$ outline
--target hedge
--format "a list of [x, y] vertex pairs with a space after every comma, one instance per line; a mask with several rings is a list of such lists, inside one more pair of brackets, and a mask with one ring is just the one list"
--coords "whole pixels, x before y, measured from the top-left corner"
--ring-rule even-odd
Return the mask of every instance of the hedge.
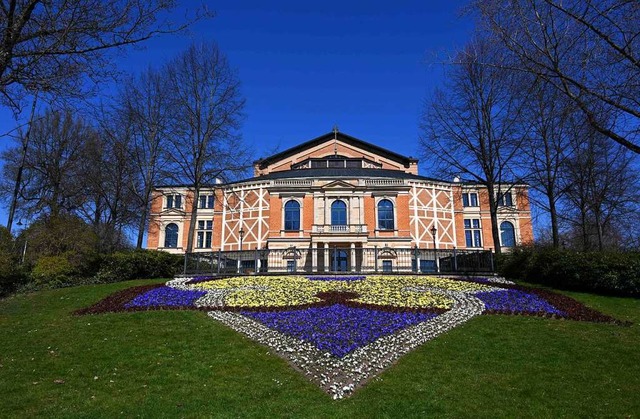
[[175, 255], [160, 251], [142, 250], [134, 250], [136, 251], [118, 252], [105, 256], [100, 264], [100, 268], [95, 277], [97, 282], [105, 283], [122, 281], [134, 279], [157, 278], [162, 278], [173, 277], [182, 266], [183, 261], [183, 257], [179, 255]]
[[500, 274], [508, 278], [517, 279], [532, 283], [548, 285], [555, 288], [570, 290], [594, 292], [607, 295], [630, 296], [640, 296], [640, 252], [579, 252], [550, 248], [520, 248], [509, 254], [501, 256], [498, 260], [498, 269]]

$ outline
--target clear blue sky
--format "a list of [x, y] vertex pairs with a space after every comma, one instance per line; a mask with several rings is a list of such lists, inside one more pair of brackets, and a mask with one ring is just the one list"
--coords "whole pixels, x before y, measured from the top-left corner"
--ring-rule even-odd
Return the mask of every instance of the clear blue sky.
[[[237, 69], [247, 103], [245, 120], [242, 131], [244, 139], [256, 149], [256, 159], [277, 147], [282, 150], [330, 131], [335, 123], [345, 133], [406, 155], [417, 156], [418, 121], [423, 101], [432, 90], [442, 82], [442, 67], [434, 63], [464, 44], [469, 38], [472, 28], [470, 18], [460, 18], [460, 10], [467, 2], [463, 0], [413, 1], [326, 1], [322, 2], [221, 0], [207, 2], [209, 9], [216, 12], [216, 18], [195, 24], [187, 35], [162, 37], [146, 42], [142, 49], [132, 49], [116, 60], [120, 70], [135, 73], [150, 65], [160, 65], [182, 51], [192, 41], [214, 40], [227, 55], [231, 65]], [[6, 112], [0, 112], [0, 132], [7, 132], [16, 124]], [[184, 1], [180, 9], [175, 14], [177, 20], [196, 2]], [[0, 211], [0, 223], [6, 224], [7, 212], [4, 207]], [[8, 140], [0, 140], [0, 150]], [[104, 93], [111, 87], [105, 84]]]

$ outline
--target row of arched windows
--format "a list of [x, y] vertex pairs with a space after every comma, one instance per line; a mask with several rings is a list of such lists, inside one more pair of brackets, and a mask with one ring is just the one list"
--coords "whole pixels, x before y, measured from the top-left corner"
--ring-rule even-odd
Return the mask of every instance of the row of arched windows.
[[[383, 230], [394, 230], [394, 210], [393, 203], [386, 199], [378, 201], [378, 229]], [[294, 200], [290, 200], [285, 205], [285, 230], [296, 231], [300, 229], [300, 204]], [[346, 203], [340, 200], [335, 200], [331, 206], [331, 225], [347, 225], [347, 208]], [[500, 229], [501, 245], [505, 247], [514, 247], [516, 244], [515, 231], [514, 225], [508, 221], [503, 221], [500, 225]], [[179, 228], [175, 223], [171, 223], [165, 226], [164, 248], [178, 248], [178, 234]]]
[[[383, 199], [378, 202], [378, 229], [383, 230], [393, 230], [395, 225], [394, 222], [394, 205], [389, 199]], [[300, 230], [300, 205], [298, 201], [294, 200], [289, 200], [284, 207], [284, 230], [291, 231], [295, 231]], [[345, 202], [341, 200], [336, 200], [331, 205], [331, 225], [347, 225], [347, 206]]]

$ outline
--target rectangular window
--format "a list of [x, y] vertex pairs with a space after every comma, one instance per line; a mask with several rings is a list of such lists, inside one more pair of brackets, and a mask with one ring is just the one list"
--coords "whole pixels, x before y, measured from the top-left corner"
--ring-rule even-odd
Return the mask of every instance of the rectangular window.
[[346, 163], [346, 167], [349, 168], [361, 168], [362, 166], [361, 160], [347, 160]]
[[214, 195], [200, 195], [199, 198], [199, 208], [206, 209], [210, 209], [214, 208]]
[[213, 224], [212, 220], [199, 220], [197, 225], [198, 229], [197, 234], [197, 239], [196, 248], [211, 248], [212, 240], [212, 234]]
[[462, 197], [463, 203], [463, 207], [478, 207], [478, 197], [477, 193], [463, 193]]
[[295, 272], [295, 260], [287, 260], [287, 272], [291, 273], [294, 272]]
[[345, 166], [345, 161], [343, 160], [328, 160], [328, 164], [329, 168], [344, 168]]
[[506, 192], [504, 193], [498, 194], [498, 206], [513, 206], [513, 203], [512, 196], [511, 192]]
[[169, 209], [174, 208], [178, 209], [182, 208], [181, 201], [181, 195], [177, 194], [173, 194], [171, 195], [167, 195], [166, 198], [166, 208]]
[[311, 163], [311, 168], [327, 168], [327, 161], [325, 160], [312, 160]]
[[464, 222], [465, 235], [466, 243], [466, 247], [471, 248], [477, 248], [482, 247], [480, 220], [478, 219], [465, 219]]
[[383, 260], [382, 263], [383, 272], [387, 273], [391, 273], [393, 271], [393, 267], [392, 260]]

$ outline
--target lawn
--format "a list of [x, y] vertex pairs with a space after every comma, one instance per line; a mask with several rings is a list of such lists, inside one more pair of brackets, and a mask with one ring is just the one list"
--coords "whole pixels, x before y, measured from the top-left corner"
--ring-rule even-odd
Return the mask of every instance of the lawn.
[[120, 289], [162, 281], [156, 280], [62, 289], [18, 296], [0, 301], [0, 417], [110, 417], [117, 416], [174, 417], [379, 417], [472, 416], [477, 417], [640, 416], [640, 300], [571, 293], [572, 297], [615, 318], [633, 322], [632, 326], [532, 317], [493, 315], [477, 316], [402, 357], [397, 364], [375, 378], [349, 398], [336, 401], [263, 346], [210, 319], [205, 311], [144, 311], [75, 316], [71, 312], [90, 305]]

